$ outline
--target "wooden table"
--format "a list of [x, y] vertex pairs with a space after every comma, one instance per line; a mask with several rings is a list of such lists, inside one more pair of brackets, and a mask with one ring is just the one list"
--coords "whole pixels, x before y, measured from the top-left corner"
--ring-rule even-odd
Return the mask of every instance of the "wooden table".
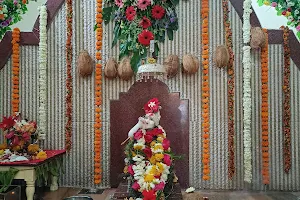
[[[0, 161], [0, 171], [8, 171], [10, 167], [13, 167], [19, 170], [15, 176], [14, 179], [21, 179], [25, 181], [26, 183], [26, 192], [27, 200], [33, 200], [33, 198], [35, 191], [35, 185], [36, 177], [35, 168], [40, 165], [47, 163], [45, 162], [50, 162], [55, 158], [59, 157], [65, 154], [67, 152], [64, 150], [45, 150], [47, 154], [48, 158], [45, 160], [35, 160], [27, 161], [13, 162], [7, 163], [9, 162], [1, 163]], [[58, 177], [53, 177], [52, 175], [52, 180], [50, 188], [51, 191], [56, 191], [58, 188], [58, 182], [57, 184]]]

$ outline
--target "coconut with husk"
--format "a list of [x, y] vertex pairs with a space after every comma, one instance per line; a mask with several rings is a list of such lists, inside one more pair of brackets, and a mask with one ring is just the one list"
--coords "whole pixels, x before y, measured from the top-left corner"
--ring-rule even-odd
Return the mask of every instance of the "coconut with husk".
[[130, 60], [130, 58], [126, 56], [127, 57], [123, 57], [117, 69], [118, 76], [123, 80], [127, 80], [126, 81], [131, 79], [134, 73], [131, 67]]
[[200, 63], [198, 59], [194, 56], [190, 54], [187, 54], [183, 56], [183, 72], [189, 74], [195, 74], [199, 69]]
[[163, 64], [165, 68], [168, 78], [174, 77], [178, 72], [179, 64], [180, 64], [179, 57], [176, 55], [168, 55], [170, 56], [166, 57]]
[[80, 76], [85, 77], [91, 75], [93, 71], [93, 68], [94, 64], [93, 60], [90, 56], [88, 52], [89, 51], [84, 50], [82, 51], [81, 51], [78, 57], [77, 64], [77, 69]]
[[105, 66], [104, 71], [104, 75], [108, 78], [112, 79], [117, 77], [117, 67], [118, 67], [117, 63], [114, 58], [109, 58]]
[[223, 45], [221, 45], [217, 47], [214, 55], [214, 62], [216, 66], [222, 68], [227, 66], [229, 61], [229, 53], [227, 47]]
[[251, 30], [251, 39], [250, 44], [251, 48], [256, 49], [258, 49], [264, 47], [264, 46], [266, 42], [266, 36], [262, 29], [263, 28], [257, 27], [252, 27]]

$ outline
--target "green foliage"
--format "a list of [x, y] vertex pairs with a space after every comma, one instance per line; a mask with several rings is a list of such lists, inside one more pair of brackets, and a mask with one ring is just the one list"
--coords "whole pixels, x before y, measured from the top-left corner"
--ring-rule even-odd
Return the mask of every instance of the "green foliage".
[[10, 167], [9, 170], [10, 171], [1, 171], [0, 174], [0, 182], [2, 186], [0, 189], [0, 193], [4, 192], [8, 189], [11, 184], [11, 183], [15, 176], [18, 172], [19, 170], [15, 168]]
[[23, 2], [19, 0], [17, 4], [16, 3], [15, 5], [13, 0], [3, 0], [2, 4], [1, 2], [0, 5], [1, 10], [0, 13], [0, 40], [2, 39], [6, 32], [11, 30], [10, 26], [18, 22], [22, 19], [22, 16], [21, 15], [25, 13], [27, 10], [27, 3], [23, 3]]

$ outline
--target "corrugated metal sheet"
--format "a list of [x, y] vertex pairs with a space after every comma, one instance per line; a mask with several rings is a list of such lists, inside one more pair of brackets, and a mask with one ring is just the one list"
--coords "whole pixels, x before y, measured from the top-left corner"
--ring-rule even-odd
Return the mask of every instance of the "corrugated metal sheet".
[[[283, 142], [282, 125], [282, 82], [283, 54], [282, 45], [270, 45], [269, 58], [270, 65], [269, 69], [270, 149], [270, 186], [264, 187], [262, 183], [261, 172], [260, 90], [260, 59], [259, 52], [253, 52], [252, 88], [253, 102], [252, 124], [253, 146], [253, 187], [244, 185], [243, 178], [243, 138], [242, 131], [243, 125], [242, 94], [242, 22], [230, 4], [230, 17], [232, 26], [235, 61], [236, 84], [235, 93], [235, 122], [236, 138], [235, 143], [236, 155], [236, 173], [233, 180], [228, 180], [227, 171], [227, 75], [225, 69], [219, 69], [213, 66], [211, 56], [210, 63], [211, 105], [211, 180], [207, 182], [202, 181], [201, 168], [201, 128], [200, 124], [201, 116], [201, 72], [193, 76], [180, 73], [175, 77], [166, 81], [171, 92], [180, 92], [181, 98], [190, 100], [190, 184], [197, 188], [222, 189], [241, 189], [245, 188], [257, 190], [300, 190], [300, 181], [299, 138], [297, 134], [300, 130], [299, 126], [300, 96], [299, 88], [300, 72], [292, 62], [291, 72], [292, 143], [292, 168], [289, 175], [284, 174], [282, 146]], [[73, 149], [65, 160], [65, 173], [60, 180], [62, 186], [94, 187], [93, 180], [93, 156], [94, 92], [94, 77], [82, 78], [77, 75], [76, 66], [76, 59], [82, 49], [87, 49], [93, 58], [95, 54], [95, 36], [93, 30], [95, 22], [95, 1], [85, 1], [81, 0], [74, 2], [74, 14], [73, 51], [74, 55], [73, 64]], [[48, 129], [47, 140], [43, 142], [44, 149], [64, 149], [65, 101], [65, 80], [66, 76], [65, 49], [66, 32], [65, 10], [64, 6], [55, 18], [50, 27], [48, 34], [49, 38], [48, 79]], [[192, 53], [201, 59], [201, 22], [200, 18], [201, 2], [197, 0], [180, 1], [178, 13], [180, 28], [174, 35], [174, 41], [168, 41], [160, 46], [161, 50], [158, 61], [162, 62], [163, 58], [170, 54], [177, 54], [180, 58], [187, 53]], [[37, 119], [38, 87], [38, 48], [33, 46], [27, 46], [21, 48], [21, 109], [28, 119]], [[118, 78], [113, 80], [103, 79], [103, 183], [98, 187], [109, 187], [109, 168], [110, 123], [109, 101], [118, 98], [120, 92], [126, 92], [134, 82], [134, 77], [129, 81], [123, 81]], [[210, 0], [210, 52], [212, 56], [216, 47], [224, 43], [224, 33], [222, 19], [222, 0]], [[11, 73], [11, 59], [0, 72], [0, 117], [10, 115]], [[110, 56], [118, 57], [118, 48], [111, 48], [113, 24], [111, 23], [104, 27], [103, 52], [103, 65]]]

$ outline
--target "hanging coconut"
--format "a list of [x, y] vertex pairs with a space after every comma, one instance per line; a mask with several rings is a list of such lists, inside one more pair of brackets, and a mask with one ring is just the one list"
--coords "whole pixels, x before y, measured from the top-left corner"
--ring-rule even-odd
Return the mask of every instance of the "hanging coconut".
[[93, 67], [94, 63], [88, 52], [86, 50], [82, 50], [84, 51], [81, 51], [78, 57], [77, 64], [77, 69], [80, 76], [85, 77], [91, 75], [93, 71]]
[[179, 64], [179, 57], [176, 55], [170, 55], [166, 58], [165, 59], [163, 64], [167, 73], [168, 78], [174, 77], [178, 72]]
[[117, 77], [117, 63], [114, 58], [109, 58], [109, 59], [106, 64], [104, 71], [104, 75], [108, 78], [112, 79]]
[[194, 74], [198, 71], [200, 64], [198, 59], [194, 56], [190, 54], [188, 54], [183, 56], [183, 72], [189, 74]]
[[128, 81], [126, 80], [130, 80], [133, 75], [133, 71], [131, 67], [130, 60], [130, 58], [128, 57], [123, 57], [117, 69], [118, 76], [122, 79]]
[[251, 48], [256, 49], [261, 48], [265, 45], [266, 41], [266, 36], [262, 29], [259, 27], [252, 27], [251, 30], [251, 39], [250, 44]]
[[215, 53], [214, 58], [214, 62], [218, 68], [219, 67], [222, 68], [222, 67], [226, 67], [228, 65], [229, 59], [229, 55], [227, 47], [223, 45], [221, 45], [217, 47]]

